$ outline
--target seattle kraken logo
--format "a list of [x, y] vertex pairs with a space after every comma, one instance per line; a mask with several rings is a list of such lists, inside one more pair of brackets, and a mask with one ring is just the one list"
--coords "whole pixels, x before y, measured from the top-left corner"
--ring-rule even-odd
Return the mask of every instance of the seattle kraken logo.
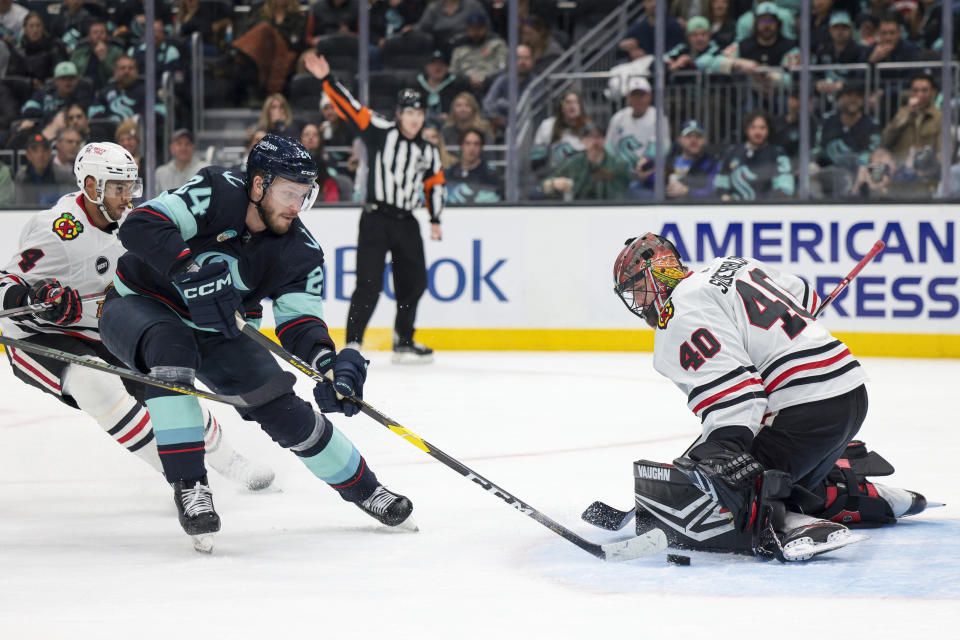
[[238, 261], [235, 257], [218, 252], [206, 252], [196, 257], [196, 261], [201, 267], [207, 263], [222, 262], [227, 264], [229, 269], [234, 287], [240, 291], [249, 291], [250, 289], [243, 281], [241, 277]]

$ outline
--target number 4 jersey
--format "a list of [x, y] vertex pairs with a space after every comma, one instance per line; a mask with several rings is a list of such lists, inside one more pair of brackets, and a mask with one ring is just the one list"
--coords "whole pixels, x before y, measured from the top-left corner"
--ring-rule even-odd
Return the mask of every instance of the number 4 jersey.
[[[62, 285], [72, 287], [81, 295], [103, 292], [111, 281], [119, 258], [125, 252], [116, 233], [117, 225], [111, 225], [104, 231], [95, 226], [83, 209], [83, 194], [79, 191], [61, 197], [53, 208], [37, 213], [30, 218], [21, 232], [18, 251], [0, 273], [0, 296], [4, 295], [6, 288], [15, 284], [31, 285], [44, 278], [56, 278]], [[77, 323], [68, 327], [60, 327], [29, 315], [20, 317], [15, 323], [9, 318], [3, 320], [3, 333], [9, 337], [20, 338], [38, 333], [55, 333], [99, 341], [98, 322], [100, 300], [88, 300], [83, 303], [82, 319]]]
[[659, 318], [655, 338], [654, 365], [658, 372], [672, 380], [687, 396], [688, 407], [702, 420], [704, 440], [713, 430], [726, 426], [745, 425], [756, 434], [767, 419], [783, 408], [841, 395], [863, 384], [867, 378], [847, 347], [814, 319], [812, 313], [818, 303], [816, 293], [799, 277], [781, 273], [756, 260], [738, 257], [717, 258], [704, 269], [690, 275], [675, 288]]

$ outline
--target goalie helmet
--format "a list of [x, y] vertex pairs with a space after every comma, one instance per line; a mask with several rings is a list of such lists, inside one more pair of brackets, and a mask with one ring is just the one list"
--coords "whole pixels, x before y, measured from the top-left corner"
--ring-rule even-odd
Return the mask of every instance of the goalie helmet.
[[97, 191], [97, 199], [91, 199], [100, 209], [109, 220], [116, 221], [107, 211], [103, 204], [103, 197], [107, 181], [131, 182], [130, 193], [133, 198], [142, 196], [142, 182], [139, 176], [139, 168], [133, 156], [125, 149], [117, 144], [109, 142], [93, 142], [84, 146], [77, 155], [74, 165], [74, 171], [79, 189], [85, 193], [84, 187], [87, 176], [96, 179]]
[[669, 240], [651, 233], [635, 238], [627, 239], [626, 245], [617, 258], [614, 267], [614, 290], [630, 311], [653, 326], [661, 313], [667, 300], [676, 286], [687, 276], [688, 272], [682, 263], [675, 247]]

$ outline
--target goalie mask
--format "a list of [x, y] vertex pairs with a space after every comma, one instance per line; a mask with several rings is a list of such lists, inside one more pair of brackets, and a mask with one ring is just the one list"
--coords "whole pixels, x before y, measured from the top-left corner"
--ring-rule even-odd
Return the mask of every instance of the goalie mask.
[[631, 312], [643, 319], [651, 326], [655, 326], [657, 317], [662, 313], [665, 304], [675, 287], [686, 277], [688, 272], [682, 263], [675, 247], [669, 240], [651, 233], [647, 233], [640, 237], [627, 240], [625, 248], [621, 251], [614, 265], [614, 290]]

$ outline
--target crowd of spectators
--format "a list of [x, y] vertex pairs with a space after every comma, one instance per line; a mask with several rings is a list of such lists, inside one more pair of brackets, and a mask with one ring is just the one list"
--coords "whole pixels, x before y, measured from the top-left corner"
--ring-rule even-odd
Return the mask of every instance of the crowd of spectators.
[[[157, 0], [155, 24], [147, 26], [141, 0], [79, 0], [22, 4], [0, 0], [0, 147], [13, 151], [0, 162], [0, 204], [42, 204], [64, 185], [79, 147], [89, 139], [113, 139], [141, 159], [146, 97], [145, 30], [153, 29], [157, 79], [169, 71], [179, 91], [174, 113], [167, 113], [160, 93], [150, 118], [175, 130], [155, 175], [156, 190], [178, 185], [204, 163], [189, 121], [186, 42], [197, 32], [209, 63], [206, 105], [258, 109], [246, 132], [247, 149], [267, 132], [300, 138], [321, 166], [322, 201], [350, 201], [364, 150], [321, 93], [304, 93], [302, 57], [308, 51], [324, 52], [339, 80], [355, 87], [359, 0], [264, 0], [236, 3], [214, 0]], [[706, 104], [706, 109], [728, 110], [743, 139], [731, 141], [728, 132], [711, 131], [708, 119], [683, 117], [673, 100], [665, 100], [663, 115], [653, 107], [653, 55], [656, 0], [642, 0], [643, 13], [614, 42], [622, 79], [612, 78], [606, 104], [586, 104], [586, 93], [570, 88], [555, 100], [523, 149], [522, 197], [534, 199], [598, 200], [650, 200], [656, 191], [655, 156], [665, 157], [665, 197], [670, 200], [791, 199], [798, 191], [801, 107], [797, 89], [800, 0], [671, 0], [666, 3], [665, 83], [673, 90], [693, 90], [695, 74], [708, 74], [745, 88], [746, 99], [736, 104]], [[423, 132], [441, 148], [452, 202], [495, 202], [504, 198], [502, 169], [493, 166], [489, 146], [502, 146], [509, 109], [505, 3], [492, 0], [373, 0], [370, 4], [370, 72], [388, 72], [393, 81], [370, 86], [375, 107], [380, 90], [394, 93], [397, 81], [421, 90], [426, 98], [427, 122]], [[921, 67], [892, 70], [883, 88], [863, 83], [863, 75], [834, 68], [815, 76], [811, 104], [810, 189], [814, 197], [925, 198], [943, 191], [940, 169], [941, 137], [943, 101], [935, 73]], [[903, 63], [940, 59], [940, 0], [812, 0], [810, 61], [817, 65]], [[516, 69], [520, 94], [569, 47], [577, 30], [562, 21], [557, 0], [521, 0]], [[378, 107], [391, 116], [388, 96]]]

